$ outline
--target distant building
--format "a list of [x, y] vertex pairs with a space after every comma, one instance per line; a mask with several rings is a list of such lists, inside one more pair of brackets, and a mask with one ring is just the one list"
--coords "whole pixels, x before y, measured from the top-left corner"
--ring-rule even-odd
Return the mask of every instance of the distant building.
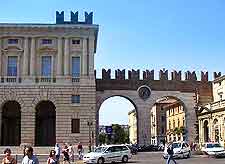
[[199, 108], [198, 111], [199, 135], [199, 142], [202, 143], [211, 141], [216, 142], [220, 142], [223, 146], [225, 142], [225, 76], [223, 76], [216, 78], [213, 82], [213, 102], [212, 102], [205, 106]]
[[166, 122], [167, 132], [166, 130], [167, 136], [167, 141], [184, 141], [185, 139], [185, 114], [184, 109], [182, 104], [176, 101], [176, 102], [173, 103], [166, 106], [164, 106], [164, 108], [166, 112], [166, 116], [167, 124]]
[[137, 120], [136, 111], [135, 109], [131, 111], [128, 113], [128, 118], [129, 122], [128, 120], [129, 130], [129, 135], [130, 143], [135, 144], [133, 143], [137, 143]]
[[166, 139], [166, 112], [163, 107], [164, 106], [168, 104], [166, 103], [157, 103], [152, 107], [151, 112], [151, 136], [152, 136], [151, 140], [151, 144], [156, 144], [165, 143]]

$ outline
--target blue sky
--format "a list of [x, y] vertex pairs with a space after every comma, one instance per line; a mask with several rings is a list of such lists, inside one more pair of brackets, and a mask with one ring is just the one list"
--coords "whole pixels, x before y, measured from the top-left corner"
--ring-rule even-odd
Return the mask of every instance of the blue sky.
[[[170, 70], [176, 69], [184, 72], [188, 70], [196, 70], [199, 76], [201, 70], [209, 72], [211, 80], [213, 71], [221, 71], [224, 75], [225, 53], [225, 0], [130, 0], [87, 0], [83, 1], [65, 0], [61, 1], [53, 0], [40, 0], [36, 1], [32, 0], [20, 0], [6, 1], [0, 0], [1, 4], [0, 17], [0, 22], [37, 23], [55, 23], [55, 11], [65, 11], [65, 17], [69, 20], [70, 11], [79, 11], [80, 21], [84, 18], [84, 11], [94, 11], [94, 23], [100, 24], [97, 52], [95, 58], [95, 66], [99, 78], [102, 68], [121, 69], [139, 69], [142, 71], [146, 69], [154, 69], [157, 71], [163, 68]], [[108, 108], [104, 111], [112, 110], [119, 102], [115, 102], [108, 107], [103, 104], [102, 108]], [[129, 109], [134, 108], [128, 104]], [[108, 120], [108, 116], [103, 117]], [[158, 76], [158, 72], [154, 73]]]

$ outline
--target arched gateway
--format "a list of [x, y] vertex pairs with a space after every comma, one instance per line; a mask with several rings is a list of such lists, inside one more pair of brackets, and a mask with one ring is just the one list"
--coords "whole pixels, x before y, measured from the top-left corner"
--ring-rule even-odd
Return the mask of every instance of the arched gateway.
[[55, 109], [56, 109], [55, 105], [50, 101], [40, 101], [36, 107], [36, 118], [35, 137], [35, 145], [38, 146], [52, 146], [55, 144], [56, 140], [56, 113]]
[[1, 145], [4, 146], [18, 146], [20, 145], [21, 131], [20, 132], [21, 126], [21, 108], [20, 104], [16, 101], [8, 101], [4, 103], [2, 107], [2, 117], [1, 132], [2, 136], [1, 137]]
[[200, 104], [203, 104], [211, 100], [212, 96], [212, 89], [211, 82], [208, 82], [208, 73], [202, 73], [201, 77], [201, 81], [197, 81], [195, 72], [189, 72], [189, 71], [185, 73], [185, 80], [181, 80], [181, 72], [172, 71], [172, 78], [170, 81], [168, 78], [168, 70], [161, 70], [159, 74], [159, 80], [154, 80], [154, 71], [144, 71], [143, 76], [143, 80], [140, 80], [140, 72], [132, 70], [133, 71], [128, 71], [128, 79], [125, 79], [125, 70], [118, 70], [114, 73], [116, 74], [115, 79], [111, 79], [111, 70], [102, 69], [102, 79], [96, 79], [96, 108], [97, 112], [96, 116], [97, 124], [96, 130], [98, 127], [98, 112], [103, 102], [107, 99], [114, 96], [120, 96], [125, 97], [130, 100], [135, 107], [137, 112], [138, 142], [140, 144], [150, 143], [151, 137], [151, 130], [150, 125], [151, 121], [150, 112], [151, 109], [158, 99], [165, 97], [172, 97], [180, 102], [184, 106], [185, 116], [185, 120], [187, 134], [186, 135], [186, 141], [193, 142], [197, 136], [195, 126], [196, 120], [196, 116], [195, 107]]

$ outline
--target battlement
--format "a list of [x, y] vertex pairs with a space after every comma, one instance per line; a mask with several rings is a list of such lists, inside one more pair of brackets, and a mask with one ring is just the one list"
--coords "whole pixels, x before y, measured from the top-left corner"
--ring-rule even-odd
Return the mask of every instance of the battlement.
[[[184, 75], [185, 75], [183, 80], [182, 77], [182, 71], [178, 71], [174, 70], [175, 71], [171, 72], [171, 78], [169, 78], [169, 71], [164, 69], [159, 71], [159, 80], [162, 81], [170, 80], [175, 81], [195, 81], [208, 82], [209, 80], [208, 76], [208, 72], [205, 72], [201, 71], [201, 76], [202, 77], [198, 78], [195, 71], [186, 71]], [[115, 71], [115, 79], [118, 80], [126, 80], [126, 77], [128, 77], [128, 80], [142, 80], [140, 75], [141, 74], [139, 69], [137, 70], [131, 69], [133, 70], [128, 70], [128, 76], [126, 76], [126, 72], [124, 68], [123, 70], [118, 69], [116, 70]], [[143, 71], [142, 74], [143, 80], [156, 80], [154, 76], [154, 70], [145, 70], [147, 71]], [[102, 75], [101, 79], [104, 80], [110, 80], [112, 79], [111, 72], [112, 72], [111, 69], [105, 70], [107, 69], [102, 69]], [[215, 79], [221, 76], [221, 72], [218, 73], [216, 72], [213, 73], [214, 80]], [[96, 72], [95, 73], [96, 75]]]
[[86, 11], [85, 14], [85, 21], [79, 21], [78, 18], [78, 11], [74, 13], [74, 12], [71, 11], [70, 14], [71, 14], [70, 21], [65, 21], [64, 18], [64, 11], [58, 12], [60, 11], [56, 11], [56, 24], [93, 24], [93, 12], [87, 13]]

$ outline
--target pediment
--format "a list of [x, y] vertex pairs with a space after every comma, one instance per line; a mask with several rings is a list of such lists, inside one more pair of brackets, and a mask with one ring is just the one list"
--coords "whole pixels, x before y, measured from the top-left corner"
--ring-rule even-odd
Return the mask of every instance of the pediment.
[[4, 47], [3, 51], [23, 51], [23, 49], [22, 49], [17, 46], [9, 46], [5, 48]]
[[208, 108], [206, 107], [201, 107], [198, 109], [198, 113], [207, 113], [212, 111]]

